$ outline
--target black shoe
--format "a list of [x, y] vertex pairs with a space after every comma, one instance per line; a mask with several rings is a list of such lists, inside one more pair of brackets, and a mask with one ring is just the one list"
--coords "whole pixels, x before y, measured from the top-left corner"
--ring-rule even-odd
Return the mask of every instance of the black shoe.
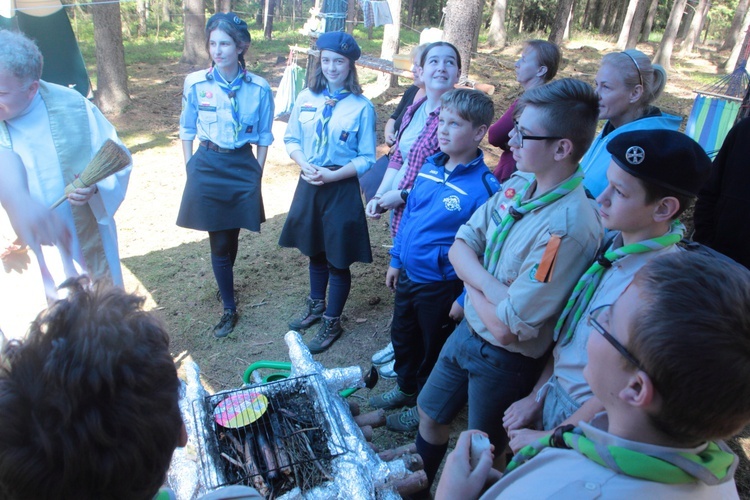
[[323, 321], [316, 335], [307, 345], [308, 348], [312, 354], [322, 353], [332, 346], [335, 341], [340, 337], [343, 331], [340, 321], [340, 318], [328, 318], [323, 315]]
[[291, 321], [287, 324], [291, 330], [299, 331], [307, 329], [322, 318], [326, 308], [324, 299], [313, 299], [309, 297], [306, 300], [306, 308], [299, 318]]
[[233, 330], [238, 320], [238, 314], [235, 310], [229, 309], [225, 309], [223, 314], [218, 324], [213, 328], [214, 336], [217, 338], [223, 338], [228, 336]]

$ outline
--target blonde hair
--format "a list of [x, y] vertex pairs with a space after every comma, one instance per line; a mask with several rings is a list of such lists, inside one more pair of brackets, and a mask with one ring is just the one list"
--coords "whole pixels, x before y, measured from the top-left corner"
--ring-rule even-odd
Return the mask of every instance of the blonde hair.
[[644, 93], [638, 103], [640, 108], [645, 108], [655, 101], [661, 94], [666, 84], [667, 77], [666, 70], [658, 64], [653, 64], [645, 54], [635, 49], [629, 49], [625, 51], [606, 54], [602, 59], [600, 66], [607, 64], [617, 69], [625, 85], [631, 87], [642, 84]]

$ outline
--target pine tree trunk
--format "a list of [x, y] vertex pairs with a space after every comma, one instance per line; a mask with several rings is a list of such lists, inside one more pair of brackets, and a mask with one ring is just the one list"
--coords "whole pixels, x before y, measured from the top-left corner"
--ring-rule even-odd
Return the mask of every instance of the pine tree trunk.
[[625, 50], [635, 48], [643, 30], [644, 22], [649, 6], [649, 0], [640, 0], [637, 7], [630, 29], [627, 41], [625, 46]]
[[275, 0], [266, 0], [266, 10], [264, 18], [264, 36], [265, 40], [272, 40], [273, 23], [275, 4]]
[[507, 0], [495, 0], [488, 35], [488, 45], [494, 47], [503, 48], [505, 45], [507, 36], [505, 27], [505, 23]]
[[742, 30], [744, 23], [750, 0], [739, 0], [738, 4], [735, 11], [732, 22], [720, 50], [726, 50], [734, 47], [741, 38]]
[[639, 0], [629, 0], [628, 3], [625, 16], [620, 31], [616, 45], [616, 49], [619, 51], [625, 50], [630, 32], [639, 2]]
[[652, 30], [653, 24], [655, 19], [658, 6], [658, 0], [651, 0], [651, 1], [643, 28], [640, 39], [641, 42], [648, 42]]
[[479, 29], [483, 4], [483, 0], [448, 0], [445, 10], [445, 27], [443, 39], [455, 45], [458, 49], [462, 60], [461, 79], [464, 80], [468, 78], [471, 55], [471, 49], [475, 36], [476, 31]]
[[204, 5], [202, 0], [183, 0], [184, 20], [184, 44], [183, 53], [180, 62], [196, 66], [206, 64], [208, 60], [205, 48], [205, 28], [206, 20], [204, 10]]
[[677, 34], [685, 7], [687, 0], [675, 0], [667, 24], [662, 40], [654, 58], [654, 63], [659, 64], [667, 71], [670, 69], [670, 62]]
[[130, 102], [127, 84], [127, 78], [122, 37], [122, 23], [119, 3], [103, 3], [107, 0], [94, 0], [92, 11], [94, 30], [97, 76], [97, 89], [95, 95], [95, 102], [102, 112], [119, 115]]
[[[388, 5], [391, 12], [393, 23], [384, 25], [384, 31], [380, 57], [381, 59], [392, 60], [394, 54], [398, 53], [400, 37], [400, 32], [401, 0], [388, 0]], [[386, 88], [398, 85], [398, 76], [386, 73], [382, 73], [379, 77], [379, 84]]]
[[750, 25], [750, 10], [749, 8], [745, 15], [742, 27], [742, 31], [747, 34], [744, 36], [742, 40], [738, 40], [735, 44], [728, 59], [723, 66], [723, 70], [728, 73], [735, 70], [740, 61], [740, 53], [750, 37], [750, 34], [747, 33], [748, 28]]
[[555, 16], [550, 34], [548, 40], [550, 42], [561, 46], [563, 39], [565, 30], [571, 11], [573, 0], [560, 0], [557, 5]]
[[680, 55], [685, 55], [691, 53], [702, 28], [706, 14], [707, 14], [711, 4], [706, 0], [699, 0], [699, 2], [695, 9], [695, 12], [692, 18], [691, 22], [680, 50]]

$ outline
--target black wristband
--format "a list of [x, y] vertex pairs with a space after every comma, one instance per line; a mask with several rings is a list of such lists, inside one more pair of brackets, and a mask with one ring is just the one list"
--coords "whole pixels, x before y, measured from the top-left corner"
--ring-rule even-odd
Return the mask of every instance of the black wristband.
[[404, 202], [406, 202], [409, 195], [409, 191], [407, 189], [403, 189], [400, 194], [401, 197]]

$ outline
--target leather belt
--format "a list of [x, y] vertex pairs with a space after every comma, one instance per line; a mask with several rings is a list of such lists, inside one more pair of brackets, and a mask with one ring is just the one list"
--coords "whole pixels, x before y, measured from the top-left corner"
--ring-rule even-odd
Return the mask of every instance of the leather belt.
[[237, 151], [241, 151], [252, 147], [251, 143], [247, 143], [239, 148], [233, 149], [223, 148], [212, 142], [213, 141], [203, 140], [205, 141], [200, 141], [200, 145], [210, 150], [220, 153], [231, 153]]

